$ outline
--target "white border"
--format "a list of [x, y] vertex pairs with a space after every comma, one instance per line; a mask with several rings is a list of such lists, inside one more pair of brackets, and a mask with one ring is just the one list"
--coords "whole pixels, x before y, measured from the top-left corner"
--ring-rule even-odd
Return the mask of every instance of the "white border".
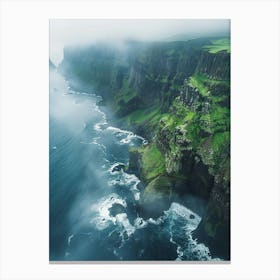
[[[77, 1], [21, 1], [1, 1], [1, 226], [0, 279], [9, 279], [163, 279], [280, 279], [279, 236], [279, 106], [279, 1], [140, 1], [136, 2], [106, 1], [101, 2]], [[232, 237], [232, 264], [220, 265], [208, 264], [164, 265], [132, 264], [118, 265], [104, 264], [76, 265], [52, 265], [48, 263], [48, 22], [49, 18], [231, 18], [232, 52]]]

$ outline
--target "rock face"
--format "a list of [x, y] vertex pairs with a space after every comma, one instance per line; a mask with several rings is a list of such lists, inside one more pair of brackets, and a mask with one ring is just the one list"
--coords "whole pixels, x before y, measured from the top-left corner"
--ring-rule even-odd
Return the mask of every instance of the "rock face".
[[225, 80], [229, 80], [230, 78], [230, 65], [229, 54], [225, 51], [221, 51], [218, 55], [214, 53], [214, 54], [207, 52], [203, 52], [200, 58], [197, 66], [197, 70], [198, 72], [207, 76], [212, 79]]
[[145, 216], [157, 216], [174, 201], [184, 202], [184, 195], [189, 194], [202, 198], [208, 201], [207, 209], [198, 228], [194, 231], [194, 236], [209, 246], [213, 255], [226, 259], [230, 258], [229, 242], [230, 238], [230, 53], [222, 50], [216, 53], [211, 53], [204, 49], [204, 45], [210, 45], [208, 38], [185, 42], [157, 43], [147, 44], [127, 41], [126, 50], [100, 45], [79, 49], [65, 49], [64, 60], [60, 67], [64, 74], [81, 85], [81, 80], [87, 89], [97, 92], [103, 96], [105, 104], [110, 107], [119, 120], [119, 125], [128, 128], [149, 139], [149, 144], [140, 148], [131, 150], [130, 159], [128, 170], [138, 175], [144, 183], [145, 187], [141, 194], [139, 210]]
[[110, 215], [115, 216], [122, 213], [125, 213], [125, 207], [122, 205], [118, 203], [114, 203], [116, 204], [113, 204], [111, 208], [109, 208]]

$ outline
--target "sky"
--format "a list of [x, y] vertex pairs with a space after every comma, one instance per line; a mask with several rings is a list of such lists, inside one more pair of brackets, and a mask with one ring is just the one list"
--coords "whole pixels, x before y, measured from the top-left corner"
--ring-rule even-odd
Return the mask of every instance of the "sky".
[[230, 28], [230, 20], [224, 19], [171, 19], [173, 20], [157, 19], [153, 20], [147, 19], [122, 19], [118, 20], [106, 19], [97, 20], [89, 19], [55, 19], [50, 21], [50, 59], [57, 65], [63, 60], [63, 47], [69, 45], [78, 45], [93, 44], [97, 41], [102, 40], [106, 40], [111, 41], [115, 40], [132, 39], [145, 41], [148, 40], [150, 41], [163, 40], [174, 36], [183, 34], [190, 35], [195, 38], [204, 36], [210, 33], [217, 32], [224, 32], [228, 33]]

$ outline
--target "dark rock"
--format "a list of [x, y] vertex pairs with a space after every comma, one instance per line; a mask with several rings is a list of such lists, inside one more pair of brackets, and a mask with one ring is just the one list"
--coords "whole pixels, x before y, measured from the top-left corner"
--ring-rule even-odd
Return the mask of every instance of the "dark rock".
[[210, 249], [212, 257], [217, 257], [221, 258], [225, 260], [230, 260], [230, 208], [229, 185], [226, 189], [221, 186], [216, 184], [213, 189], [213, 191], [208, 204], [207, 210], [201, 222], [198, 227], [193, 233], [193, 237], [198, 239], [199, 242], [202, 242], [207, 245]]
[[125, 168], [125, 165], [123, 164], [119, 164], [115, 166], [114, 167], [112, 170], [112, 172], [120, 171]]
[[214, 53], [210, 53], [207, 51], [203, 51], [197, 66], [196, 71], [206, 75], [207, 76], [212, 78], [210, 79], [225, 80], [229, 80], [230, 78], [230, 54], [226, 52], [225, 51], [213, 54]]
[[130, 149], [129, 154], [129, 166], [128, 164], [127, 172], [132, 173], [139, 177], [141, 173], [141, 153], [136, 149]]
[[124, 206], [118, 203], [114, 203], [112, 206], [112, 207], [109, 208], [110, 215], [112, 216], [116, 216], [116, 215], [121, 213], [125, 213], [126, 211]]

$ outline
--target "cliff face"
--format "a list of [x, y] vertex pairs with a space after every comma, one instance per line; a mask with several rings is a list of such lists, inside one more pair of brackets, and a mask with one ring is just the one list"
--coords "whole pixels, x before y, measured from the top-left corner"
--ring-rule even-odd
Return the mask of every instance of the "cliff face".
[[218, 55], [215, 52], [214, 54], [206, 51], [204, 52], [202, 52], [202, 53], [197, 66], [197, 70], [198, 72], [207, 76], [211, 79], [224, 80], [229, 80], [230, 78], [230, 65], [229, 54], [225, 51], [219, 52]]
[[135, 172], [145, 184], [138, 207], [144, 216], [156, 216], [174, 200], [184, 203], [184, 194], [190, 194], [204, 199], [209, 202], [201, 223], [194, 233], [197, 238], [211, 247], [212, 254], [229, 260], [230, 195], [230, 53], [226, 51], [212, 53], [202, 47], [210, 44], [207, 38], [185, 42], [159, 43], [144, 44], [135, 42], [128, 42], [125, 49], [121, 48], [117, 49], [102, 45], [80, 49], [65, 49], [64, 60], [60, 68], [71, 80], [77, 79], [77, 83], [82, 81], [87, 89], [96, 91], [103, 96], [105, 104], [111, 108], [119, 120], [119, 124], [136, 132], [149, 139], [149, 145], [131, 150], [130, 159], [128, 170]]
[[[189, 191], [201, 197], [208, 198], [209, 202], [206, 213], [201, 223], [195, 232], [195, 236], [211, 247], [213, 254], [228, 259], [230, 255], [229, 249], [230, 229], [230, 157], [230, 92], [229, 75], [229, 54], [224, 53], [210, 54], [211, 59], [204, 60], [209, 55], [203, 52], [201, 58], [194, 74], [184, 82], [179, 95], [173, 102], [168, 116], [161, 119], [158, 133], [155, 135], [158, 146], [164, 153], [166, 161], [166, 170], [169, 175], [178, 176], [183, 173], [186, 177], [185, 184]], [[206, 62], [202, 69], [201, 61]], [[224, 72], [221, 65], [225, 65]]]
[[167, 111], [172, 99], [178, 94], [185, 78], [189, 77], [196, 69], [200, 55], [201, 47], [209, 40], [206, 39], [202, 40], [197, 40], [190, 44], [186, 42], [156, 43], [152, 43], [148, 44], [135, 42], [128, 42], [125, 46], [117, 48], [103, 44], [99, 44], [93, 47], [73, 48], [69, 47], [64, 50], [64, 59], [59, 69], [74, 82], [75, 87], [75, 80], [80, 87], [81, 80], [87, 90], [97, 91], [102, 94], [105, 103], [111, 106], [117, 116], [124, 116], [138, 109], [142, 109], [156, 105], [162, 107]]

